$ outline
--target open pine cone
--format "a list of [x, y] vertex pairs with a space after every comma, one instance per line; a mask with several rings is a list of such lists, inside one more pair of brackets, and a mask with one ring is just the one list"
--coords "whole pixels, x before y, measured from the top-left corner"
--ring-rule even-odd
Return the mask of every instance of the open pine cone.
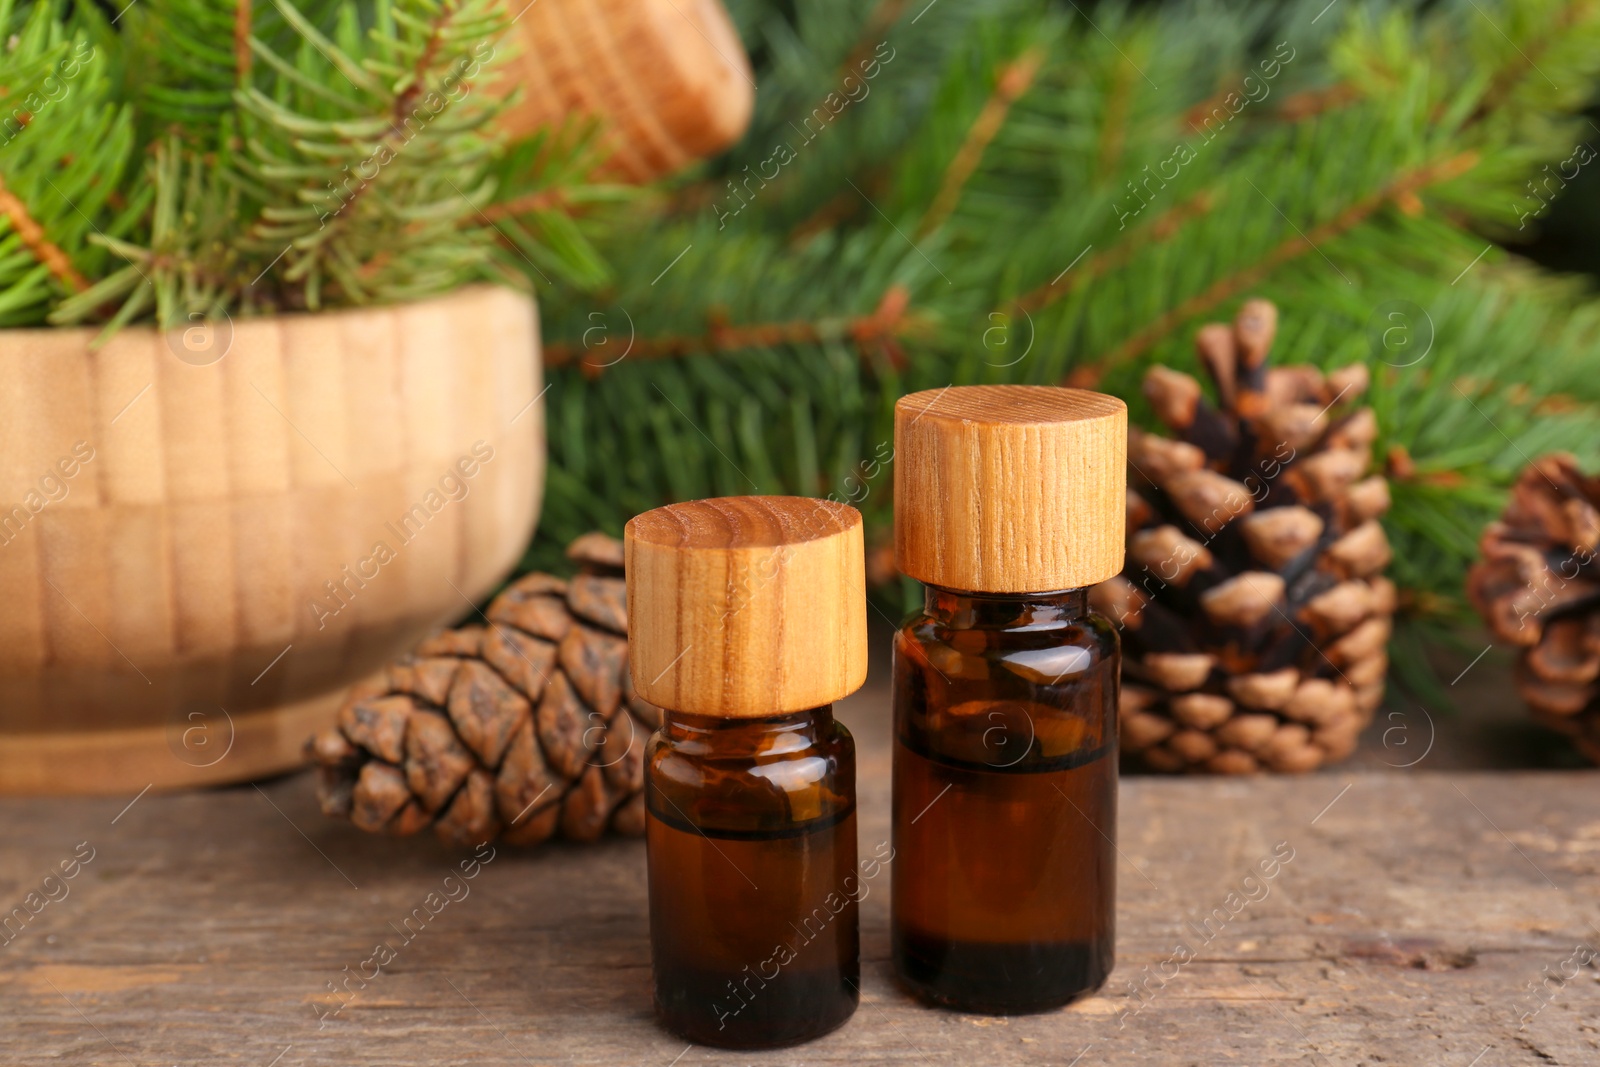
[[1498, 641], [1520, 649], [1516, 672], [1517, 685], [1539, 721], [1571, 736], [1587, 758], [1600, 764], [1600, 573], [1595, 556], [1600, 547], [1600, 477], [1585, 477], [1570, 454], [1555, 454], [1540, 458], [1521, 471], [1501, 519], [1488, 525], [1480, 540], [1481, 559], [1468, 571], [1467, 594]]
[[569, 581], [540, 573], [525, 575], [500, 594], [487, 609], [488, 626], [473, 625], [437, 634], [389, 667], [382, 683], [352, 694], [332, 726], [307, 743], [320, 769], [319, 796], [326, 815], [349, 818], [360, 829], [409, 835], [431, 825], [446, 842], [467, 846], [500, 837], [512, 844], [538, 844], [555, 834], [590, 841], [609, 829], [636, 837], [644, 832], [643, 769], [645, 742], [660, 723], [660, 710], [634, 694], [628, 667], [622, 542], [595, 532], [576, 539], [566, 553], [583, 571]]
[[1233, 325], [1208, 324], [1196, 335], [1199, 354], [1215, 385], [1217, 407], [1205, 401], [1197, 379], [1158, 365], [1147, 373], [1143, 390], [1158, 416], [1180, 440], [1130, 430], [1127, 561], [1122, 575], [1095, 588], [1091, 601], [1123, 628], [1125, 677], [1120, 708], [1123, 750], [1133, 762], [1159, 771], [1302, 772], [1348, 756], [1382, 698], [1396, 589], [1381, 574], [1391, 555], [1378, 518], [1390, 504], [1386, 479], [1368, 472], [1377, 426], [1373, 410], [1353, 403], [1368, 387], [1368, 371], [1358, 363], [1324, 375], [1309, 365], [1267, 368], [1267, 354], [1276, 329], [1276, 309], [1269, 301], [1246, 301]]

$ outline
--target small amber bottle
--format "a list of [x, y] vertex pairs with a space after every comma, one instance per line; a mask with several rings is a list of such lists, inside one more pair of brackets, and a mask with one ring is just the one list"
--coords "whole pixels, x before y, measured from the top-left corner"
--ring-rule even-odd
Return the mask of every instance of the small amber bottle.
[[807, 498], [742, 496], [659, 507], [628, 522], [626, 540], [631, 676], [640, 695], [664, 709], [663, 724], [646, 749], [647, 852], [654, 997], [658, 1016], [669, 1029], [698, 1044], [747, 1049], [789, 1046], [830, 1032], [852, 1016], [859, 999], [858, 902], [854, 742], [830, 706], [862, 685], [866, 672], [864, 560], [861, 516], [847, 505]]
[[1112, 624], [1088, 610], [1088, 586], [1116, 575], [1122, 567], [1125, 496], [1126, 407], [1120, 400], [1086, 391], [1030, 386], [977, 386], [916, 393], [900, 399], [895, 410], [895, 543], [898, 568], [925, 584], [925, 607], [898, 630], [894, 648], [893, 849], [891, 952], [897, 975], [912, 992], [932, 1002], [969, 1011], [1008, 1014], [1055, 1008], [1101, 986], [1113, 966], [1119, 644]]

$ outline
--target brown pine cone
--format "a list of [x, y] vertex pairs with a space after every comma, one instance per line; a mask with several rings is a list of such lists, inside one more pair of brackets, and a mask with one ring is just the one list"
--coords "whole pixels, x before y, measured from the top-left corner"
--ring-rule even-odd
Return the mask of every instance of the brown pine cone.
[[1481, 559], [1468, 571], [1467, 594], [1498, 642], [1520, 649], [1515, 678], [1537, 720], [1570, 736], [1588, 759], [1600, 764], [1600, 578], [1596, 555], [1600, 548], [1600, 477], [1585, 477], [1570, 454], [1552, 454], [1534, 461], [1520, 473], [1501, 519], [1488, 525], [1480, 540]]
[[1126, 568], [1121, 575], [1095, 588], [1091, 601], [1123, 629], [1125, 678], [1120, 709], [1122, 748], [1131, 763], [1156, 770], [1224, 773], [1303, 772], [1349, 756], [1382, 697], [1396, 589], [1381, 573], [1391, 554], [1378, 518], [1389, 506], [1388, 484], [1380, 474], [1368, 474], [1377, 425], [1372, 408], [1354, 404], [1368, 385], [1367, 370], [1359, 363], [1326, 374], [1309, 365], [1267, 368], [1267, 356], [1276, 328], [1277, 309], [1267, 300], [1246, 301], [1233, 325], [1207, 324], [1197, 335], [1198, 352], [1215, 386], [1216, 407], [1207, 401], [1196, 378], [1158, 365], [1147, 373], [1143, 389], [1156, 414], [1179, 439], [1130, 430]]
[[634, 836], [644, 833], [643, 762], [646, 739], [660, 724], [660, 710], [634, 694], [627, 666], [627, 623], [622, 542], [596, 532], [576, 539], [566, 553], [582, 570], [569, 581], [537, 572], [520, 578], [495, 598], [485, 613], [489, 622], [436, 634], [389, 668], [382, 683], [352, 694], [332, 726], [308, 742], [308, 751], [319, 766], [319, 795], [324, 812], [369, 831], [408, 835], [431, 825], [445, 842], [468, 846], [499, 837], [512, 844], [536, 844], [554, 835], [593, 841], [608, 829]]

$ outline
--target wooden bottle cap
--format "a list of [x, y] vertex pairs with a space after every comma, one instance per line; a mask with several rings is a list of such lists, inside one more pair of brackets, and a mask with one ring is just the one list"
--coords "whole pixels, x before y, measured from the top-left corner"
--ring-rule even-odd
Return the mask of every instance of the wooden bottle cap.
[[1127, 411], [1121, 399], [1083, 390], [1026, 385], [990, 385], [931, 390], [903, 396], [895, 406], [894, 513], [896, 563], [902, 572], [926, 583], [965, 591], [1011, 593], [1053, 591], [1092, 585], [1118, 574], [1123, 566], [1126, 480]]
[[820, 498], [751, 496], [712, 499], [664, 506], [632, 518], [624, 530], [631, 669], [635, 688], [647, 701], [680, 712], [725, 717], [764, 717], [821, 707], [856, 691], [866, 679], [867, 657], [863, 528], [860, 514], [853, 507]]

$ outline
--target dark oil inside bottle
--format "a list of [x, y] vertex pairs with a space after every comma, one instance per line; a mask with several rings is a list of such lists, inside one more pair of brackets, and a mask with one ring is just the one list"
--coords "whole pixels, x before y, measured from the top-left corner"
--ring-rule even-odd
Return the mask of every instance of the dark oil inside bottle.
[[1083, 591], [1022, 597], [974, 596], [929, 588], [927, 609], [897, 634], [893, 828], [896, 875], [892, 884], [891, 951], [898, 977], [916, 994], [938, 1004], [980, 1012], [1015, 1013], [1055, 1008], [1101, 986], [1114, 963], [1117, 645], [1111, 625], [1089, 613]]
[[776, 719], [728, 721], [670, 713], [650, 749], [647, 788], [650, 919], [656, 1008], [665, 1026], [697, 1043], [730, 1048], [769, 1048], [795, 1044], [826, 1034], [851, 1017], [859, 998], [858, 894], [853, 742], [827, 708]]

